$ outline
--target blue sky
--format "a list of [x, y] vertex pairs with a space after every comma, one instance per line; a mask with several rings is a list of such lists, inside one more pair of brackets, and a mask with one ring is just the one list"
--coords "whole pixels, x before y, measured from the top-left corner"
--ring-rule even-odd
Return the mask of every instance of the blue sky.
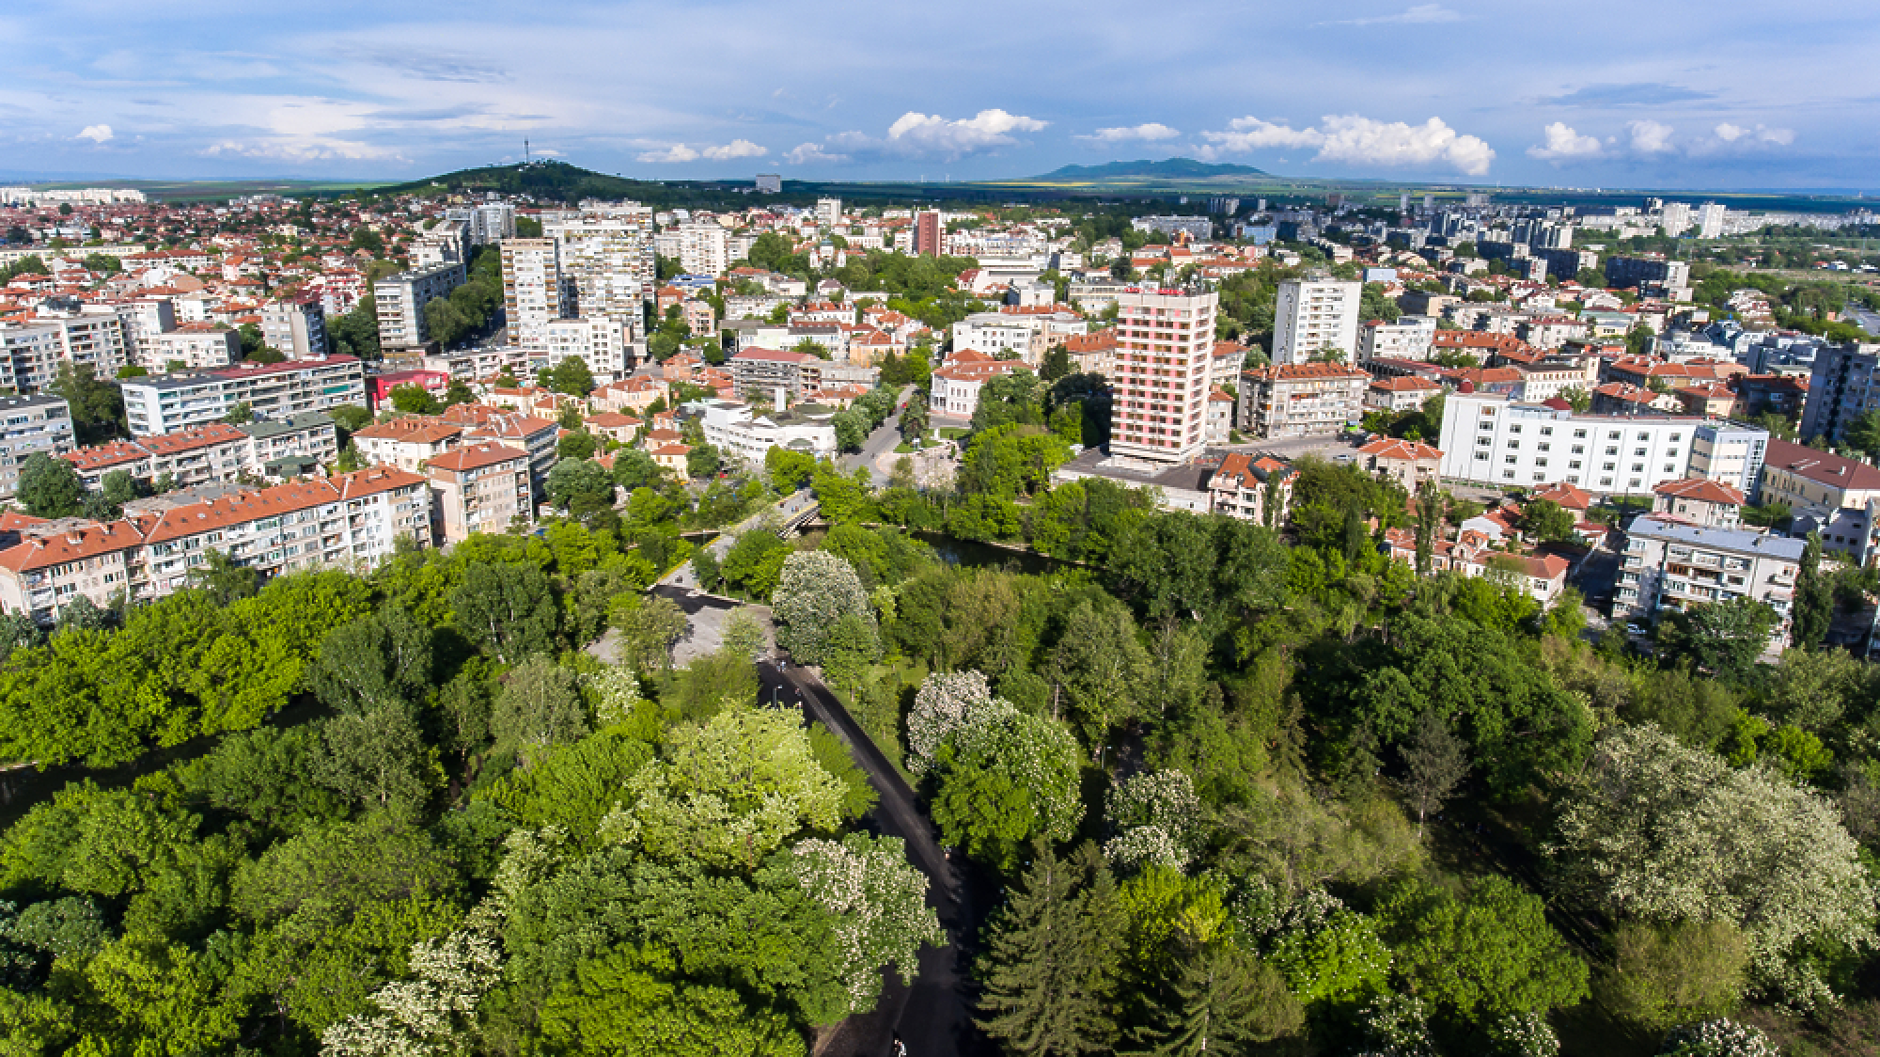
[[651, 178], [742, 177], [764, 170], [801, 178], [954, 180], [1038, 174], [1065, 164], [1176, 155], [1248, 164], [1285, 174], [1588, 187], [1880, 187], [1880, 24], [1872, 0], [1787, 4], [1496, 0], [1147, 3], [1100, 0], [924, 4], [699, 0], [689, 3], [273, 2], [64, 0], [0, 11], [0, 46], [11, 62], [0, 91], [0, 172], [161, 177], [264, 176], [411, 178], [465, 166], [519, 160], [526, 137], [538, 151], [603, 171]]

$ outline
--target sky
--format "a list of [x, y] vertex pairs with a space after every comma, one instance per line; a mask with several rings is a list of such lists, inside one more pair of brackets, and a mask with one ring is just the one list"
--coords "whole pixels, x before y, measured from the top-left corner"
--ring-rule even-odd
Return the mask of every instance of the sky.
[[1252, 165], [1277, 174], [1493, 185], [1714, 189], [1880, 188], [1880, 23], [1873, 0], [1535, 3], [1531, 0], [1114, 2], [1110, 0], [927, 3], [581, 2], [183, 0], [167, 4], [67, 0], [0, 8], [0, 48], [11, 60], [0, 90], [0, 178], [75, 175], [139, 178], [286, 177], [401, 180], [522, 158], [523, 152], [639, 178], [746, 178], [761, 171], [824, 180], [967, 180], [1034, 175], [1072, 164], [1177, 156]]

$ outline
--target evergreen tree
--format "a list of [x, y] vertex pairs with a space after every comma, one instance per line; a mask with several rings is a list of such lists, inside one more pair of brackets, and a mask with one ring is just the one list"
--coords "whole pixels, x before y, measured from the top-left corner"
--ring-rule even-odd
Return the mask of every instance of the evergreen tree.
[[1796, 585], [1791, 633], [1794, 646], [1811, 649], [1820, 644], [1826, 635], [1832, 618], [1833, 588], [1820, 571], [1822, 544], [1820, 535], [1817, 530], [1808, 535]]
[[1110, 922], [1114, 904], [1108, 870], [1097, 866], [1098, 877], [1080, 891], [1091, 864], [1060, 860], [1045, 842], [1035, 844], [1033, 863], [994, 920], [983, 960], [982, 1028], [1012, 1053], [1029, 1057], [1061, 1057], [1110, 1051], [1117, 1033], [1113, 1010], [1116, 967], [1114, 939], [1122, 931]]
[[1159, 1004], [1148, 1029], [1139, 1033], [1152, 1057], [1200, 1057], [1213, 1054], [1232, 1055], [1250, 1053], [1257, 1045], [1296, 1031], [1304, 1024], [1304, 1010], [1279, 973], [1242, 949], [1223, 943], [1193, 949], [1182, 963], [1180, 975], [1172, 982], [1167, 998]]
[[1443, 505], [1437, 495], [1434, 482], [1426, 478], [1417, 488], [1417, 518], [1415, 526], [1415, 566], [1418, 576], [1428, 576], [1431, 570], [1434, 538], [1443, 517]]

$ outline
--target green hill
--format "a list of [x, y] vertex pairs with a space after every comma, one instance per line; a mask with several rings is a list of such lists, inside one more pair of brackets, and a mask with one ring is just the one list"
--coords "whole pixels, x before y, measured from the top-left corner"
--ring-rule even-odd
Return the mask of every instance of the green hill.
[[599, 173], [559, 161], [547, 161], [461, 170], [407, 183], [376, 189], [385, 193], [437, 193], [490, 192], [572, 204], [588, 198], [607, 200], [632, 199], [654, 206], [681, 206], [723, 198], [724, 187], [687, 182], [646, 181]]
[[1200, 179], [1228, 176], [1268, 176], [1263, 170], [1244, 165], [1203, 163], [1190, 158], [1171, 158], [1161, 161], [1120, 161], [1091, 166], [1067, 165], [1045, 175], [1029, 178], [1033, 181], [1094, 180], [1125, 178]]

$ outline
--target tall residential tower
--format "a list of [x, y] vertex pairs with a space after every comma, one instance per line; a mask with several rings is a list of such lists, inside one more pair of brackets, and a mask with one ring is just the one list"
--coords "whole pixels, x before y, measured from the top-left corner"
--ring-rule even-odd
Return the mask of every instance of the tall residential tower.
[[1116, 336], [1112, 454], [1163, 462], [1185, 462], [1202, 453], [1205, 437], [1205, 409], [1210, 387], [1210, 363], [1215, 338], [1218, 295], [1211, 291], [1144, 288], [1132, 288], [1117, 295], [1118, 313]]

